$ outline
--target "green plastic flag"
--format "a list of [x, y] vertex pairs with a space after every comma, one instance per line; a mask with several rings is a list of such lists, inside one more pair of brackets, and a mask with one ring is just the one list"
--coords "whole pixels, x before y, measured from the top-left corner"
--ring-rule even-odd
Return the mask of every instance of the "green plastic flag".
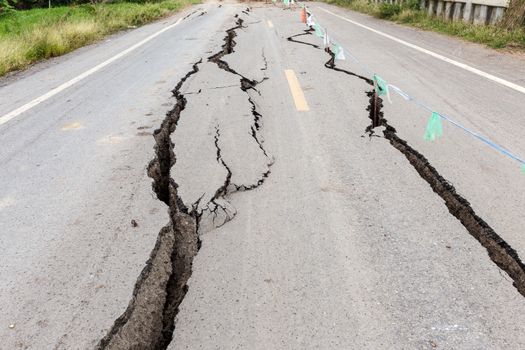
[[377, 89], [376, 88], [377, 93], [379, 96], [388, 94], [388, 86], [386, 82], [382, 78], [375, 74], [374, 73], [373, 79]]
[[323, 42], [325, 48], [329, 47], [330, 46], [330, 42], [331, 42], [329, 37], [328, 32], [325, 32]]
[[390, 96], [388, 85], [385, 80], [384, 80], [376, 74], [374, 74], [373, 79], [374, 83], [378, 96], [385, 95], [386, 95], [389, 102], [390, 103], [392, 103]]
[[334, 54], [336, 60], [343, 60], [347, 59], [345, 57], [343, 48], [338, 44], [334, 44], [332, 47], [332, 50]]
[[522, 170], [525, 174], [525, 164], [522, 164]]
[[437, 138], [442, 137], [443, 133], [442, 125], [441, 122], [441, 118], [439, 114], [435, 112], [433, 112], [427, 124], [426, 130], [425, 132], [424, 139], [428, 141], [433, 141]]
[[324, 36], [324, 34], [320, 26], [318, 25], [320, 24], [315, 23], [314, 27], [315, 33], [319, 38], [323, 38]]

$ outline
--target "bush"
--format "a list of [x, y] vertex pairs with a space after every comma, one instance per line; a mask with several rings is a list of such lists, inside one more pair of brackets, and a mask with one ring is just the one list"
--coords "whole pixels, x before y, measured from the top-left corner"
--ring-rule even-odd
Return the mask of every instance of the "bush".
[[1, 16], [9, 12], [13, 9], [12, 5], [9, 0], [0, 0], [0, 16]]
[[[481, 43], [493, 48], [503, 48], [507, 47], [513, 50], [520, 50], [525, 51], [525, 27], [521, 25], [514, 29], [508, 30], [504, 25], [500, 26], [494, 26], [476, 25], [465, 23], [461, 21], [453, 22], [438, 17], [428, 16], [426, 12], [419, 9], [419, 0], [412, 0], [404, 1], [402, 6], [393, 4], [383, 3], [379, 5], [373, 2], [366, 0], [324, 0], [331, 3], [357, 11], [369, 14], [373, 16], [394, 21], [400, 23], [406, 24], [426, 30], [430, 30], [454, 36], [460, 37], [472, 42]], [[514, 0], [514, 3], [521, 3], [525, 4], [525, 0]]]
[[378, 17], [380, 18], [387, 19], [391, 18], [396, 15], [397, 15], [401, 12], [402, 8], [401, 6], [396, 4], [382, 3], [379, 7]]
[[420, 9], [420, 1], [418, 0], [408, 0], [405, 4], [404, 2], [404, 7], [405, 7], [410, 10], [416, 10], [416, 11]]

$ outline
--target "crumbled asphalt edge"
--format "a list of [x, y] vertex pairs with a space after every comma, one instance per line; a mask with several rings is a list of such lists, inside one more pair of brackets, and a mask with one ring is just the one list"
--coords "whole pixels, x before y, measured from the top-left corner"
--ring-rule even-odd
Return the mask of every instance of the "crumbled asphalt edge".
[[194, 11], [193, 11], [189, 13], [184, 17], [183, 16], [182, 20], [185, 20], [198, 11], [196, 10]]
[[199, 8], [189, 13], [181, 19], [183, 20], [183, 21], [187, 19], [193, 15], [194, 14], [198, 12], [199, 12], [199, 15], [195, 16], [198, 17], [202, 16], [208, 13], [204, 10], [201, 8]]
[[[177, 101], [173, 109], [168, 112], [159, 129], [154, 131], [155, 145], [155, 157], [148, 166], [148, 174], [153, 180], [152, 187], [158, 199], [168, 205], [170, 222], [160, 230], [156, 243], [144, 268], [141, 272], [134, 287], [132, 297], [125, 312], [116, 320], [107, 334], [97, 344], [96, 349], [153, 349], [157, 350], [166, 349], [172, 340], [175, 327], [175, 317], [178, 312], [178, 308], [188, 290], [187, 282], [192, 272], [192, 262], [201, 245], [199, 237], [199, 223], [202, 213], [197, 211], [200, 199], [193, 204], [191, 209], [187, 208], [177, 193], [178, 184], [170, 177], [170, 171], [176, 161], [176, 157], [171, 139], [181, 115], [186, 106], [187, 100], [180, 91], [185, 81], [192, 75], [197, 73], [201, 59], [178, 83], [172, 92]], [[230, 68], [226, 62], [219, 60], [223, 56], [233, 52], [235, 30], [242, 27], [242, 20], [238, 19], [237, 26], [228, 30], [221, 52], [212, 56], [209, 60], [216, 63], [222, 68], [241, 77], [241, 89], [245, 92], [256, 87], [259, 82], [246, 78]], [[228, 173], [224, 183], [216, 192], [207, 207], [212, 203], [219, 207], [217, 200], [231, 192], [230, 187], [232, 172], [222, 158], [222, 153], [219, 143], [220, 131], [217, 126], [214, 140], [217, 151], [217, 159], [226, 169]], [[254, 121], [252, 135], [263, 153], [270, 159], [258, 137], [262, 115], [258, 113], [254, 102], [249, 97]], [[270, 173], [269, 168], [274, 161], [269, 161], [267, 171], [255, 185], [232, 185], [235, 191], [251, 190], [261, 185]]]
[[182, 110], [186, 107], [186, 99], [180, 92], [183, 83], [192, 75], [198, 72], [198, 65], [202, 60], [193, 65], [192, 69], [180, 80], [173, 91], [177, 102], [172, 110], [168, 112], [159, 129], [155, 130], [155, 157], [148, 166], [148, 174], [153, 180], [152, 187], [158, 199], [168, 205], [170, 222], [160, 230], [156, 243], [144, 268], [138, 278], [130, 301], [126, 310], [116, 321], [106, 336], [100, 340], [95, 349], [165, 349], [171, 341], [174, 328], [174, 319], [180, 304], [187, 290], [186, 283], [190, 276], [193, 258], [200, 247], [200, 241], [198, 237], [198, 221], [194, 212], [187, 209], [177, 194], [177, 184], [170, 177], [170, 170], [176, 160], [170, 136], [175, 130]]
[[[525, 297], [525, 266], [514, 249], [481, 218], [476, 214], [467, 200], [459, 194], [451, 183], [441, 176], [425, 157], [397, 135], [396, 129], [385, 120], [382, 109], [383, 102], [376, 92], [373, 81], [368, 78], [346, 70], [335, 67], [335, 54], [327, 47], [325, 51], [330, 55], [330, 59], [325, 63], [325, 67], [360, 79], [372, 86], [372, 90], [365, 92], [369, 98], [369, 104], [366, 109], [371, 123], [365, 130], [370, 136], [374, 136], [374, 129], [380, 126], [384, 127], [383, 134], [393, 147], [403, 154], [418, 173], [444, 201], [450, 213], [459, 220], [467, 230], [486, 250], [491, 260], [512, 278], [514, 287]], [[292, 40], [296, 35], [288, 38], [288, 41], [311, 45], [308, 43]], [[311, 34], [312, 30], [308, 30], [298, 35], [306, 35]]]

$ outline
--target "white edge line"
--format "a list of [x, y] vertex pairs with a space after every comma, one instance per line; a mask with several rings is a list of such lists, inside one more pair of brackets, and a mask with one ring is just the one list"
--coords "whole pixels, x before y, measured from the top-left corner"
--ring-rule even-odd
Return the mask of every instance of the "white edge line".
[[525, 94], [525, 87], [516, 84], [508, 81], [475, 68], [463, 63], [454, 60], [434, 52], [410, 43], [403, 40], [382, 32], [334, 13], [321, 7], [317, 7], [321, 10], [341, 19], [368, 30], [399, 43], [421, 52], [431, 56], [463, 69], [480, 76], [498, 83], [512, 89]]
[[125, 50], [112, 57], [68, 81], [54, 88], [46, 93], [14, 110], [0, 117], [0, 125], [4, 124], [23, 113], [27, 111], [50, 98], [75, 84], [110, 64], [126, 55], [170, 29], [176, 26], [182, 21], [182, 16], [174, 23], [164, 28], [149, 36]]

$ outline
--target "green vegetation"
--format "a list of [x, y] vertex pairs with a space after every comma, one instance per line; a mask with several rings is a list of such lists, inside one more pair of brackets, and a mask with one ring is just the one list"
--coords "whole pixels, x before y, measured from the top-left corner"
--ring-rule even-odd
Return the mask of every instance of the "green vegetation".
[[430, 17], [423, 11], [419, 11], [419, 1], [411, 0], [402, 5], [389, 4], [385, 3], [379, 4], [372, 3], [365, 0], [327, 0], [327, 3], [333, 4], [353, 10], [369, 14], [376, 17], [386, 19], [426, 30], [430, 30], [462, 38], [472, 42], [481, 43], [493, 48], [502, 48], [525, 49], [525, 28], [522, 27], [514, 30], [507, 30], [497, 26], [492, 26], [474, 25], [469, 23], [448, 21], [437, 17]]
[[48, 9], [41, 8], [19, 11], [4, 9], [0, 14], [0, 76], [12, 71], [21, 69], [38, 60], [61, 55], [80, 47], [94, 42], [111, 33], [116, 31], [141, 25], [168, 15], [188, 5], [199, 2], [196, 0], [165, 0], [160, 2], [150, 3], [135, 3], [123, 2], [100, 4], [86, 4], [75, 6], [65, 6]]
[[12, 4], [8, 1], [10, 0], [0, 0], [0, 16], [5, 13], [12, 10]]
[[499, 25], [506, 29], [513, 29], [521, 27], [525, 27], [525, 0], [510, 0], [509, 5], [501, 22]]

